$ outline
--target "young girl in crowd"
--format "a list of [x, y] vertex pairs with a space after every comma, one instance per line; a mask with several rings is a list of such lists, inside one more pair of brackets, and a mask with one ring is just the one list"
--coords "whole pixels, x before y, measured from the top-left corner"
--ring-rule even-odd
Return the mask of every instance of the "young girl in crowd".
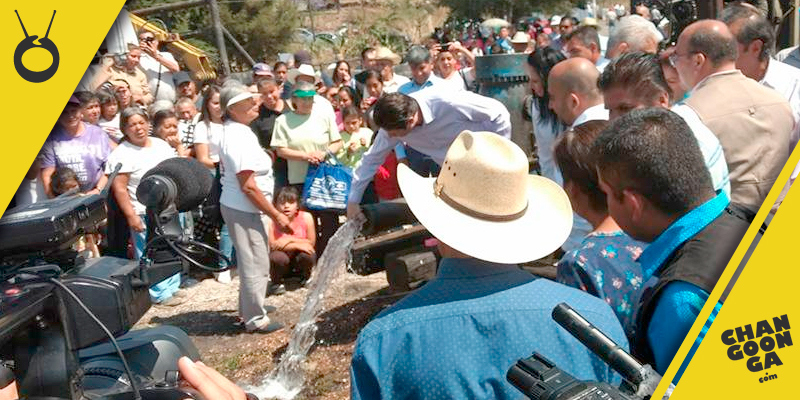
[[380, 72], [371, 70], [366, 73], [365, 87], [366, 87], [365, 91], [368, 97], [363, 99], [360, 104], [361, 112], [365, 112], [372, 107], [383, 94], [383, 83]]
[[340, 131], [340, 134], [344, 143], [344, 147], [337, 153], [337, 159], [345, 166], [355, 169], [360, 163], [363, 156], [370, 144], [373, 133], [370, 129], [363, 127], [363, 118], [361, 112], [356, 108], [352, 106], [341, 110], [343, 120], [344, 130]]
[[120, 142], [123, 137], [122, 131], [120, 130], [118, 102], [114, 94], [107, 90], [101, 89], [97, 93], [100, 109], [100, 117], [97, 124], [107, 133], [109, 137], [115, 144]]
[[374, 122], [372, 115], [374, 105], [383, 94], [383, 81], [380, 73], [376, 71], [371, 70], [367, 72], [365, 83], [365, 92], [369, 96], [361, 100], [360, 107], [360, 111], [363, 113], [367, 126], [374, 131], [377, 131], [379, 128]]
[[[212, 174], [218, 178], [222, 175], [218, 169], [220, 157], [220, 150], [221, 140], [224, 133], [222, 108], [220, 102], [220, 86], [210, 86], [205, 93], [200, 120], [194, 132], [194, 144], [197, 160], [210, 169]], [[207, 244], [213, 245], [218, 242], [218, 249], [231, 260], [234, 260], [233, 246], [227, 226], [220, 220], [215, 220], [205, 215], [195, 223], [195, 236]], [[213, 274], [218, 282], [227, 284], [231, 282], [231, 270]], [[224, 267], [225, 263], [221, 258], [218, 262], [218, 267]], [[217, 233], [219, 233], [219, 238], [217, 241]]]
[[[110, 174], [121, 163], [121, 168], [118, 175], [112, 185], [113, 194], [130, 227], [135, 259], [141, 259], [146, 242], [146, 207], [137, 200], [136, 191], [143, 175], [162, 161], [175, 156], [175, 152], [173, 148], [161, 139], [149, 136], [150, 126], [147, 114], [137, 106], [124, 109], [120, 117], [120, 126], [125, 135], [125, 139], [109, 156], [106, 165], [106, 174]], [[157, 304], [174, 305], [181, 304], [181, 300], [172, 297], [179, 288], [180, 284], [180, 272], [150, 288], [151, 300]]]
[[315, 223], [311, 213], [299, 210], [299, 191], [291, 185], [280, 189], [275, 199], [275, 207], [281, 212], [288, 217], [291, 222], [292, 233], [288, 234], [277, 228], [272, 220], [268, 220], [270, 255], [270, 274], [271, 282], [269, 292], [275, 294], [285, 293], [284, 279], [293, 272], [299, 275], [302, 280], [306, 281], [310, 278], [316, 259], [315, 247], [316, 241]]
[[[54, 196], [59, 196], [74, 190], [74, 194], [79, 194], [80, 185], [77, 175], [72, 169], [65, 167], [58, 167], [51, 178], [51, 188]], [[97, 235], [93, 234], [86, 234], [79, 237], [73, 248], [80, 253], [88, 251], [91, 257], [95, 258], [100, 257], [100, 252], [97, 245], [98, 241]]]
[[163, 110], [155, 113], [153, 117], [153, 131], [154, 135], [161, 139], [171, 146], [174, 150], [176, 155], [182, 157], [186, 157], [190, 156], [191, 152], [182, 142], [179, 136], [179, 131], [178, 127], [179, 121], [177, 115], [170, 110]]
[[574, 211], [592, 224], [593, 230], [576, 249], [565, 254], [557, 265], [557, 281], [582, 290], [606, 301], [613, 309], [628, 336], [632, 338], [638, 299], [643, 288], [641, 265], [636, 261], [646, 245], [625, 234], [609, 214], [606, 196], [599, 186], [596, 166], [591, 156], [591, 147], [600, 132], [608, 125], [608, 121], [590, 121], [566, 132], [557, 140], [554, 151], [555, 158], [564, 180], [564, 188], [570, 199]]
[[359, 107], [361, 103], [361, 97], [356, 90], [348, 86], [343, 87], [339, 88], [337, 95], [339, 110], [344, 109], [352, 106]]

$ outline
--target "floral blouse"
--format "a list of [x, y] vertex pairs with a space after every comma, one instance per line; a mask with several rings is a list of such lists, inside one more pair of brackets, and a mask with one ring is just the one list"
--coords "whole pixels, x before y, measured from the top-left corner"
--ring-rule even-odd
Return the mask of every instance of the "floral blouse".
[[642, 269], [637, 260], [647, 243], [636, 241], [621, 231], [603, 233], [593, 232], [586, 236], [578, 248], [565, 254], [557, 265], [557, 282], [577, 288], [605, 300], [611, 307], [619, 319], [628, 336], [632, 337], [634, 332], [636, 313], [643, 285]]

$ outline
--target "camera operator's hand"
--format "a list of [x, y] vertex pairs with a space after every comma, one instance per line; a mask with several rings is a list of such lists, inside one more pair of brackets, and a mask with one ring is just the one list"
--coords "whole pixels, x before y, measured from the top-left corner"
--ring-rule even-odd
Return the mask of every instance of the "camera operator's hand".
[[201, 362], [192, 362], [188, 357], [181, 357], [178, 362], [179, 371], [184, 380], [195, 389], [201, 393], [205, 399], [214, 400], [246, 400], [247, 396], [243, 390], [215, 370], [205, 365]]

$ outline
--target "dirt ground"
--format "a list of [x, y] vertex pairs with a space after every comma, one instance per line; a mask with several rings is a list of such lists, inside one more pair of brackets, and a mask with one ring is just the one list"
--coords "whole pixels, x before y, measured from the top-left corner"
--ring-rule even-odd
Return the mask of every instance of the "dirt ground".
[[[222, 284], [208, 278], [187, 289], [187, 302], [174, 307], [152, 306], [135, 327], [140, 328], [166, 324], [176, 326], [187, 332], [197, 347], [205, 363], [215, 368], [241, 386], [258, 385], [265, 376], [275, 368], [288, 344], [291, 332], [298, 319], [309, 290], [296, 283], [287, 283], [287, 293], [268, 297], [266, 302], [278, 309], [271, 317], [287, 325], [283, 330], [269, 334], [249, 334], [236, 324], [239, 282], [237, 277], [229, 284]], [[324, 301], [324, 311], [319, 319], [316, 341], [306, 362], [306, 385], [296, 399], [349, 399], [350, 384], [349, 366], [355, 341], [359, 332], [377, 313], [401, 299], [406, 293], [391, 293], [384, 271], [365, 276], [347, 273], [335, 278], [328, 289]], [[551, 256], [522, 267], [535, 275], [554, 278], [556, 257]]]
[[[212, 279], [206, 279], [187, 289], [188, 301], [175, 307], [153, 306], [136, 327], [147, 327], [165, 324], [176, 326], [187, 332], [199, 350], [205, 363], [216, 368], [232, 380], [243, 385], [256, 384], [276, 366], [288, 343], [292, 328], [297, 321], [308, 291], [297, 284], [287, 286], [287, 294], [267, 297], [267, 303], [278, 308], [271, 317], [286, 324], [283, 330], [269, 334], [249, 334], [236, 324], [239, 282], [237, 277], [231, 284], [221, 284]], [[355, 340], [360, 330], [376, 313], [403, 297], [389, 292], [384, 272], [379, 272], [366, 277], [348, 273], [337, 278], [328, 289], [325, 301], [325, 310], [318, 322], [317, 341], [307, 360], [307, 385], [296, 399], [348, 399], [350, 387], [349, 378], [349, 365]]]

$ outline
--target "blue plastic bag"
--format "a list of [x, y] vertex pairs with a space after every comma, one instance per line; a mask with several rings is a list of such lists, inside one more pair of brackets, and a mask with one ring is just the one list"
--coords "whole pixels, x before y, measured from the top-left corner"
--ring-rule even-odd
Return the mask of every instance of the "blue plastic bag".
[[302, 200], [306, 208], [310, 210], [345, 210], [347, 206], [347, 202], [352, 181], [352, 170], [344, 166], [326, 161], [316, 166], [310, 164], [309, 166], [303, 189]]

